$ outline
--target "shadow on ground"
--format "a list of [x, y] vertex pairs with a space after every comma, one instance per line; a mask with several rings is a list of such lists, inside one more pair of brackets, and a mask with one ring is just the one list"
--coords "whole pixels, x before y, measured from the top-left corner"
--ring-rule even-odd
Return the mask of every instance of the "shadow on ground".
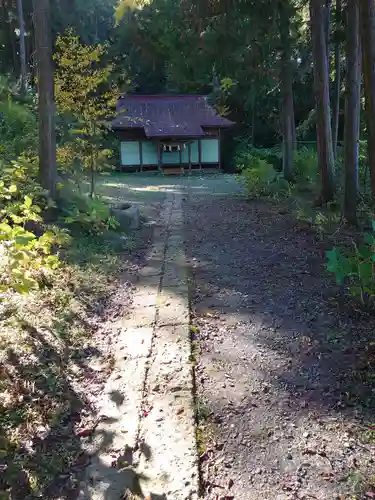
[[[212, 474], [221, 483], [225, 477], [234, 479], [236, 498], [288, 498], [288, 494], [299, 494], [298, 498], [341, 498], [340, 494], [365, 495], [367, 491], [375, 491], [372, 475], [374, 459], [371, 445], [375, 440], [372, 424], [375, 419], [375, 351], [373, 339], [375, 318], [358, 310], [342, 297], [324, 268], [324, 245], [316, 241], [312, 232], [301, 231], [290, 216], [280, 214], [275, 206], [261, 203], [249, 203], [232, 197], [201, 200], [195, 196], [185, 207], [189, 239], [188, 252], [195, 284], [193, 299], [193, 320], [199, 329], [202, 351], [197, 371], [198, 393], [209, 407], [207, 412], [216, 426], [216, 438], [222, 445], [224, 459], [223, 476]], [[206, 476], [208, 483], [216, 480]]]
[[[134, 244], [128, 248], [114, 248], [112, 241], [79, 238], [70, 252], [62, 256], [66, 263], [54, 286], [26, 299], [16, 298], [0, 310], [1, 339], [0, 392], [0, 500], [33, 500], [39, 498], [50, 500], [76, 500], [79, 491], [81, 474], [96, 453], [90, 451], [90, 439], [97, 425], [97, 404], [106, 380], [112, 371], [111, 343], [117, 340], [111, 329], [111, 322], [125, 314], [131, 303], [132, 288], [151, 238], [152, 230], [146, 227], [133, 238]], [[123, 473], [123, 455], [118, 452], [113, 464], [100, 464], [103, 475], [116, 478]], [[130, 490], [135, 493], [140, 490], [138, 473], [132, 470], [131, 461], [128, 473], [132, 476]], [[110, 447], [112, 436], [106, 432], [101, 441], [104, 446]], [[109, 486], [105, 500], [118, 500]]]

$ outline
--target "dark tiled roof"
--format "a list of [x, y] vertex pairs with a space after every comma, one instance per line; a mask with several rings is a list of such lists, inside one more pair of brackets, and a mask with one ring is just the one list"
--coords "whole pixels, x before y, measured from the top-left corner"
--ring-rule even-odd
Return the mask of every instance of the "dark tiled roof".
[[124, 96], [118, 101], [117, 108], [118, 115], [111, 123], [113, 129], [143, 128], [147, 137], [160, 137], [183, 136], [199, 137], [205, 135], [201, 127], [216, 127], [221, 128], [231, 126], [233, 122], [219, 116], [207, 102], [205, 96], [193, 95], [131, 95]]

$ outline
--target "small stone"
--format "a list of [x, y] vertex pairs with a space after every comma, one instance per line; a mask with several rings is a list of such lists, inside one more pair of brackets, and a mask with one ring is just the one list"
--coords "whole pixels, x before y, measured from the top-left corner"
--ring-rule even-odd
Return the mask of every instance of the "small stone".
[[288, 453], [286, 456], [287, 461], [288, 460], [292, 460], [293, 458], [292, 454]]
[[310, 433], [308, 432], [304, 432], [303, 435], [304, 438], [309, 438], [310, 437]]

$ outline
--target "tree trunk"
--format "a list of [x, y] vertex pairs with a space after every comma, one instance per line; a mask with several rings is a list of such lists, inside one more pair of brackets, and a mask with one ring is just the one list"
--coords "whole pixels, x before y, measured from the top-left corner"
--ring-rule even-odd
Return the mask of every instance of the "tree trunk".
[[357, 223], [356, 217], [358, 190], [358, 153], [360, 122], [360, 98], [361, 78], [359, 20], [359, 13], [358, 0], [352, 0], [348, 3], [347, 12], [346, 58], [346, 91], [345, 114], [344, 145], [344, 162], [345, 180], [344, 203], [344, 215], [348, 223], [353, 224]]
[[23, 12], [23, 5], [22, 0], [17, 0], [18, 17], [20, 34], [19, 36], [20, 52], [20, 57], [21, 79], [21, 91], [24, 95], [27, 85], [27, 67], [26, 60], [25, 37], [25, 28]]
[[338, 134], [340, 110], [341, 71], [340, 56], [340, 42], [341, 22], [342, 0], [336, 0], [336, 19], [335, 42], [334, 67], [335, 69], [335, 78], [333, 88], [333, 98], [332, 129], [332, 135], [334, 158], [337, 159], [337, 150]]
[[317, 140], [318, 161], [321, 180], [321, 192], [319, 202], [324, 203], [332, 200], [334, 196], [334, 162], [332, 146], [332, 138], [329, 95], [329, 81], [326, 48], [326, 39], [324, 25], [324, 4], [323, 0], [310, 0], [310, 15], [313, 52], [314, 78], [314, 85], [316, 116]]
[[284, 0], [281, 0], [278, 5], [279, 10], [280, 36], [282, 49], [281, 60], [281, 69], [280, 74], [282, 99], [281, 118], [283, 142], [283, 175], [286, 180], [291, 181], [293, 180], [293, 123], [294, 118], [293, 97], [293, 78], [291, 60], [290, 20], [289, 13], [289, 6], [285, 6]]
[[364, 80], [365, 108], [365, 113], [367, 125], [367, 136], [368, 158], [370, 173], [370, 177], [372, 197], [373, 204], [375, 204], [375, 8], [373, 0], [359, 0], [360, 12], [360, 27], [362, 47], [363, 74]]
[[92, 151], [90, 159], [90, 198], [93, 198], [95, 193], [95, 163], [93, 157], [94, 153]]
[[15, 26], [11, 16], [9, 12], [8, 14], [8, 25], [9, 37], [11, 49], [11, 53], [14, 71], [15, 71], [15, 76], [17, 75], [18, 69], [18, 61], [16, 44], [15, 35]]
[[39, 175], [42, 186], [48, 191], [53, 200], [56, 196], [56, 179], [57, 175], [56, 162], [55, 110], [53, 80], [52, 57], [51, 28], [50, 21], [49, 0], [33, 0], [34, 14], [35, 50], [37, 66], [38, 86], [39, 135]]
[[296, 129], [295, 114], [294, 107], [293, 90], [293, 86], [290, 91], [291, 99], [291, 117], [292, 137], [292, 147], [293, 151], [297, 151], [297, 138]]
[[327, 60], [328, 70], [328, 74], [330, 71], [330, 24], [331, 18], [332, 0], [326, 0], [325, 5], [325, 26], [326, 48]]

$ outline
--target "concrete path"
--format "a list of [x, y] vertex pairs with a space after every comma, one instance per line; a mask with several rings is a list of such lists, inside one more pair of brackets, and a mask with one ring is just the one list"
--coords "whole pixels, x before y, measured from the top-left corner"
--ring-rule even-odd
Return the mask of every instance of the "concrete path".
[[196, 445], [193, 396], [193, 376], [190, 358], [191, 353], [189, 319], [188, 282], [183, 230], [182, 197], [181, 189], [166, 194], [162, 212], [162, 223], [156, 228], [152, 248], [149, 253], [147, 265], [142, 269], [134, 300], [133, 314], [120, 324], [119, 342], [115, 350], [113, 372], [106, 386], [97, 426], [88, 446], [91, 458], [81, 485], [79, 500], [161, 499], [172, 500], [196, 499], [198, 495], [198, 463]]

